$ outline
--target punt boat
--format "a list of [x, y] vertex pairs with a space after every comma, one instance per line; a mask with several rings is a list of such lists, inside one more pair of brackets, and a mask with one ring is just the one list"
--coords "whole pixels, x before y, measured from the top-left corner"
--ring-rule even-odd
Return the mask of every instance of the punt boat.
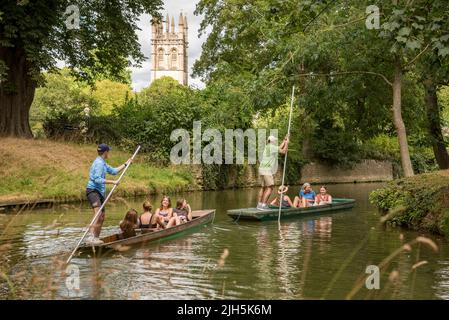
[[136, 229], [136, 236], [125, 238], [123, 237], [122, 233], [118, 233], [101, 238], [104, 244], [94, 245], [96, 246], [84, 244], [80, 246], [78, 250], [80, 254], [93, 251], [95, 253], [105, 250], [112, 249], [120, 251], [132, 245], [140, 244], [149, 242], [166, 240], [174, 238], [212, 222], [215, 216], [215, 209], [211, 209], [209, 210], [200, 210], [192, 211], [192, 220], [182, 224], [165, 229], [150, 228], [146, 229]]
[[[352, 208], [355, 204], [355, 199], [333, 198], [331, 204], [319, 205], [302, 208], [285, 207], [281, 208], [281, 219], [299, 217], [308, 217], [318, 215], [331, 213], [335, 211], [343, 210]], [[269, 208], [262, 210], [255, 208], [247, 208], [228, 210], [226, 214], [235, 220], [245, 220], [262, 221], [278, 219], [279, 207], [275, 206], [269, 206]]]

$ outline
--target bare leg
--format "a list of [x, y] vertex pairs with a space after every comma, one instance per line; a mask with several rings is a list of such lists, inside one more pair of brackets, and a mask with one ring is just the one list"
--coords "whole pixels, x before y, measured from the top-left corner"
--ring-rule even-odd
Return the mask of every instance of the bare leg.
[[263, 202], [263, 196], [265, 192], [265, 187], [261, 187], [260, 192], [259, 190], [258, 201], [259, 203]]
[[270, 187], [266, 187], [266, 189], [263, 196], [263, 200], [262, 203], [267, 203], [270, 196], [273, 190], [273, 188], [271, 185]]
[[167, 223], [166, 228], [169, 228], [175, 225], [176, 225], [176, 219], [175, 217], [171, 217], [173, 218], [169, 219], [168, 224]]
[[165, 225], [163, 217], [158, 216], [156, 220], [156, 228], [159, 229], [164, 229], [165, 227]]
[[306, 198], [302, 198], [302, 205], [303, 207], [307, 207], [308, 206], [308, 202]]
[[[94, 222], [90, 230], [90, 231], [95, 237], [99, 237], [105, 217], [105, 215], [103, 211]], [[93, 209], [94, 213], [94, 217], [96, 215], [100, 208], [98, 207], [97, 207]]]
[[293, 207], [297, 208], [301, 207], [301, 199], [297, 196], [295, 196], [293, 204]]

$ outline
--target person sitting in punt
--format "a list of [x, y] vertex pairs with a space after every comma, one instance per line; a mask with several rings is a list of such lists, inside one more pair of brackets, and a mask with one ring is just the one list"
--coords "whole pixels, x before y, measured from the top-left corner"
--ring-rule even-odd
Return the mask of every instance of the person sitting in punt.
[[171, 201], [169, 197], [168, 196], [164, 196], [161, 201], [160, 207], [155, 212], [156, 216], [160, 216], [163, 220], [162, 220], [165, 225], [166, 229], [174, 225], [176, 225], [176, 219], [173, 214], [173, 209], [171, 206]]
[[190, 206], [184, 198], [181, 198], [177, 200], [176, 208], [173, 209], [174, 215], [176, 219], [176, 225], [178, 225], [182, 223], [185, 223], [192, 220], [192, 211]]
[[282, 202], [282, 207], [292, 207], [293, 205], [293, 204], [289, 196], [287, 195], [286, 194], [288, 190], [288, 186], [280, 186], [278, 189], [278, 194], [280, 195], [273, 199], [274, 200], [270, 203], [271, 205], [279, 207], [280, 198], [281, 194], [283, 194], [282, 197], [283, 197]]
[[136, 232], [135, 229], [138, 228], [138, 214], [136, 210], [132, 209], [130, 209], [126, 214], [124, 220], [120, 222], [120, 228], [122, 232], [123, 238], [127, 238], [136, 236]]
[[299, 196], [301, 199], [301, 205], [302, 207], [306, 207], [314, 205], [316, 196], [316, 194], [312, 189], [310, 183], [304, 183], [300, 191]]
[[160, 226], [161, 228], [165, 228], [165, 225], [163, 221], [163, 218], [159, 216], [155, 213], [154, 214], [150, 211], [152, 211], [152, 206], [150, 202], [146, 200], [143, 204], [143, 209], [144, 211], [142, 215], [140, 216], [139, 221], [139, 228], [143, 229], [152, 228], [156, 228]]
[[320, 193], [316, 196], [315, 201], [315, 205], [319, 205], [330, 204], [332, 203], [332, 197], [329, 193], [328, 195], [327, 187], [325, 186], [321, 186], [320, 191]]

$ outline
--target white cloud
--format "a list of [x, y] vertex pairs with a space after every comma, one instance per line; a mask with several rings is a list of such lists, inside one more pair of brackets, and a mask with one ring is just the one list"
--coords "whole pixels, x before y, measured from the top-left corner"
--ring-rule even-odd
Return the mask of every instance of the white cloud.
[[[194, 13], [195, 7], [199, 0], [195, 0], [191, 1], [187, 0], [164, 0], [164, 10], [162, 13], [164, 17], [167, 13], [171, 16], [174, 16], [176, 25], [180, 12], [187, 16], [189, 31], [188, 35], [189, 45], [189, 85], [193, 86], [204, 87], [204, 83], [197, 79], [191, 77], [192, 67], [196, 59], [200, 58], [201, 52], [201, 47], [208, 35], [204, 35], [200, 38], [198, 38], [198, 32], [202, 18], [201, 16], [195, 16]], [[150, 15], [141, 15], [138, 25], [141, 30], [137, 32], [141, 46], [141, 50], [148, 59], [143, 63], [141, 68], [131, 68], [132, 74], [132, 86], [135, 91], [139, 91], [149, 85], [151, 72], [150, 73], [151, 63], [149, 59], [151, 55], [151, 34]]]

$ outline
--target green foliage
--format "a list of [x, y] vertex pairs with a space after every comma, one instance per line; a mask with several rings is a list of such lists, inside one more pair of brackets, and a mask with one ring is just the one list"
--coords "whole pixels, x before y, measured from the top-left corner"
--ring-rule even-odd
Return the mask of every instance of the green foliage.
[[[427, 135], [420, 73], [414, 70], [423, 58], [438, 57], [443, 75], [448, 68], [444, 58], [449, 47], [447, 32], [448, 2], [444, 0], [419, 1], [407, 6], [399, 2], [377, 3], [381, 10], [381, 28], [370, 30], [365, 27], [366, 7], [377, 2], [368, 1], [351, 1], [331, 3], [327, 1], [258, 1], [249, 3], [242, 0], [201, 0], [196, 11], [204, 16], [201, 27], [202, 31], [211, 29], [199, 60], [194, 64], [194, 75], [202, 76], [209, 86], [218, 81], [226, 81], [246, 92], [250, 98], [249, 102], [253, 109], [262, 113], [280, 107], [293, 84], [299, 89], [300, 104], [306, 110], [307, 120], [314, 124], [314, 130], [307, 139], [313, 139], [311, 147], [315, 157], [336, 164], [351, 164], [372, 153], [364, 144], [372, 138], [382, 134], [391, 136], [396, 132], [391, 115], [392, 92], [391, 85], [394, 67], [399, 62], [404, 72], [402, 96], [402, 113], [411, 145], [415, 147], [430, 147], [430, 141], [423, 138]], [[434, 164], [419, 151], [411, 157], [417, 173], [430, 170]], [[397, 158], [390, 150], [384, 150], [385, 154], [377, 154], [376, 158]], [[299, 131], [292, 134], [292, 140], [306, 140]], [[435, 69], [427, 69], [427, 74], [436, 75]]]
[[364, 145], [365, 153], [366, 157], [369, 158], [381, 160], [400, 160], [399, 150], [399, 146], [398, 139], [394, 137], [384, 134], [380, 134], [366, 141]]
[[123, 104], [127, 99], [131, 99], [133, 97], [133, 93], [129, 84], [120, 83], [107, 79], [96, 81], [94, 86], [91, 91], [91, 96], [100, 106], [99, 113], [103, 115], [107, 115], [111, 114], [115, 106]]
[[447, 198], [449, 179], [446, 171], [420, 175], [410, 178], [397, 180], [389, 183], [386, 187], [375, 191], [370, 194], [370, 201], [385, 213], [389, 213], [386, 217], [386, 221], [393, 225], [408, 226], [417, 229], [441, 233], [449, 236], [447, 225], [449, 210], [449, 202]]
[[99, 104], [89, 94], [89, 87], [84, 83], [78, 81], [71, 75], [69, 70], [65, 68], [56, 72], [44, 74], [44, 86], [37, 89], [30, 112], [30, 123], [39, 136], [43, 134], [38, 132], [43, 129], [47, 137], [68, 138], [69, 136], [74, 139], [74, 131], [80, 136], [80, 130], [87, 126], [87, 122], [86, 112], [94, 115], [98, 112]]
[[114, 129], [110, 124], [110, 119], [104, 116], [111, 114], [113, 106], [124, 103], [133, 95], [129, 85], [108, 80], [98, 80], [93, 88], [87, 83], [79, 80], [73, 76], [71, 70], [67, 68], [52, 71], [43, 74], [42, 86], [36, 90], [35, 98], [31, 108], [30, 122], [36, 136], [44, 136], [52, 138], [62, 138], [75, 141], [98, 141], [115, 140], [116, 135]]
[[449, 125], [449, 86], [442, 86], [439, 91], [438, 94], [439, 101], [440, 103], [440, 107], [442, 111], [442, 122], [447, 128]]
[[360, 147], [353, 134], [352, 133], [337, 125], [331, 119], [324, 119], [318, 123], [318, 128], [314, 133], [311, 141], [314, 154], [320, 159], [332, 165], [340, 165], [348, 167], [356, 163], [360, 160]]
[[171, 78], [163, 78], [154, 81], [150, 87], [144, 90], [134, 99], [129, 100], [122, 105], [115, 108], [113, 112], [113, 121], [117, 124], [116, 129], [124, 143], [131, 141], [142, 146], [142, 151], [149, 153], [156, 159], [163, 161], [168, 161], [171, 148], [178, 142], [170, 142], [170, 136], [173, 130], [182, 128], [191, 131], [194, 120], [199, 118], [200, 110], [196, 91], [181, 85]]
[[227, 166], [222, 166], [214, 164], [202, 164], [203, 187], [206, 190], [212, 190], [223, 189], [227, 185], [228, 181], [229, 167]]
[[378, 208], [384, 211], [395, 208], [401, 206], [405, 204], [405, 194], [395, 187], [395, 183], [390, 183], [387, 187], [380, 189], [374, 191], [370, 193], [369, 198], [370, 202], [375, 204]]
[[434, 171], [438, 170], [438, 166], [435, 159], [433, 152], [431, 148], [412, 148], [411, 153], [411, 159], [413, 167], [415, 173], [425, 173]]
[[[80, 76], [87, 79], [98, 74], [113, 75], [121, 74], [131, 61], [138, 66], [144, 59], [136, 33], [138, 18], [144, 13], [159, 17], [158, 11], [162, 8], [162, 1], [158, 0], [114, 1], [107, 3], [101, 0], [86, 1], [82, 0], [69, 1], [65, 0], [40, 0], [21, 3], [14, 0], [4, 0], [2, 4], [2, 18], [0, 22], [2, 33], [2, 47], [15, 47], [26, 52], [27, 60], [31, 66], [31, 71], [37, 75], [42, 70], [49, 70], [56, 65], [57, 60], [64, 60]], [[70, 29], [66, 22], [72, 12], [65, 13], [69, 5], [75, 5], [79, 8], [80, 20], [79, 29]]]

